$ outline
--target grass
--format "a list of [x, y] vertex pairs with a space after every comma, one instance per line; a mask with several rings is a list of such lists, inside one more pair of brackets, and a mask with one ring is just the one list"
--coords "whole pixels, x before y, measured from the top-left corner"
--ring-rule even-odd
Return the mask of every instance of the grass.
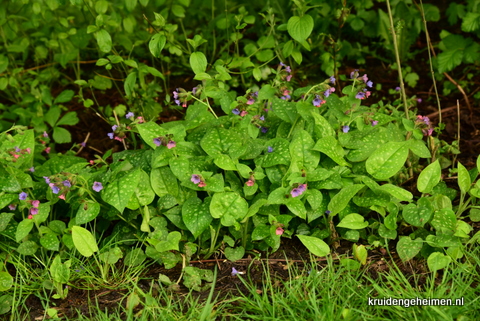
[[[324, 266], [316, 263], [305, 263], [303, 268], [289, 264], [289, 279], [281, 280], [271, 273], [267, 264], [263, 264], [263, 279], [261, 283], [250, 281], [249, 274], [237, 275], [247, 290], [236, 296], [223, 297], [219, 294], [214, 295], [215, 280], [206, 298], [193, 291], [182, 294], [173, 292], [158, 283], [156, 279], [149, 280], [149, 286], [141, 285], [138, 271], [148, 266], [146, 262], [134, 269], [126, 267], [125, 272], [116, 271], [112, 273], [121, 293], [114, 308], [106, 309], [100, 305], [97, 296], [93, 302], [88, 302], [87, 310], [77, 310], [76, 316], [68, 318], [55, 305], [50, 299], [55, 290], [47, 290], [44, 286], [49, 274], [38, 269], [29, 274], [21, 259], [13, 261], [17, 268], [16, 283], [20, 284], [13, 293], [14, 301], [14, 310], [5, 320], [30, 320], [28, 313], [30, 309], [27, 299], [28, 295], [33, 294], [40, 298], [45, 311], [44, 318], [55, 320], [239, 320], [423, 320], [459, 320], [463, 321], [480, 319], [479, 302], [480, 289], [478, 288], [480, 259], [480, 249], [475, 246], [467, 246], [464, 259], [450, 264], [447, 268], [436, 273], [428, 272], [407, 275], [392, 261], [386, 261], [389, 268], [383, 272], [372, 273], [372, 267], [367, 266], [356, 269], [340, 264], [330, 258]], [[394, 298], [399, 299], [428, 298], [456, 300], [463, 297], [464, 306], [401, 306], [369, 305], [369, 298], [374, 299]], [[101, 278], [86, 278], [90, 288], [106, 286]], [[86, 275], [93, 275], [99, 268], [95, 262], [85, 266]], [[124, 282], [118, 282], [120, 275]]]

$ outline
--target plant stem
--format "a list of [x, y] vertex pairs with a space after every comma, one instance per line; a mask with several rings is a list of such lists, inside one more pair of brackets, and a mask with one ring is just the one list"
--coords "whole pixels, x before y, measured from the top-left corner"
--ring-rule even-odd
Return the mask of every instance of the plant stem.
[[396, 36], [393, 20], [393, 17], [390, 5], [390, 0], [386, 0], [388, 11], [388, 12], [390, 23], [391, 33], [392, 31], [394, 49], [398, 71], [399, 80], [401, 89], [406, 118], [409, 119], [408, 106], [406, 98], [405, 86], [404, 85], [400, 58], [398, 46]]

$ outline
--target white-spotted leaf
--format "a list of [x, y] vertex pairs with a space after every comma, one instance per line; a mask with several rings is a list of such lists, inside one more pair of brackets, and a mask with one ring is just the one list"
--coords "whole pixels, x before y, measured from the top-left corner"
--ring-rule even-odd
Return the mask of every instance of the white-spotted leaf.
[[337, 226], [338, 227], [352, 229], [362, 229], [368, 226], [368, 222], [365, 222], [364, 217], [358, 214], [354, 213], [345, 216]]
[[204, 203], [197, 197], [193, 197], [186, 200], [182, 207], [182, 217], [183, 221], [189, 230], [193, 235], [196, 240], [210, 225], [213, 219], [209, 211], [208, 204]]
[[411, 259], [417, 255], [420, 251], [423, 245], [423, 240], [420, 238], [413, 240], [409, 237], [405, 236], [400, 238], [396, 246], [397, 252], [402, 261], [405, 262]]
[[408, 156], [408, 152], [409, 150], [405, 142], [389, 142], [376, 150], [375, 150], [367, 160], [366, 165], [367, 172], [378, 180], [384, 180], [393, 176], [399, 172], [403, 166]]
[[328, 205], [328, 209], [331, 215], [336, 215], [346, 207], [351, 199], [366, 185], [360, 184], [350, 185], [345, 187], [338, 192], [330, 201]]
[[118, 211], [122, 213], [128, 203], [131, 196], [135, 191], [139, 183], [141, 170], [137, 168], [137, 169], [130, 172], [108, 184], [104, 191], [102, 193], [102, 199], [106, 202], [115, 207]]
[[340, 144], [334, 136], [326, 136], [317, 141], [313, 149], [321, 152], [325, 154], [338, 164], [342, 166], [352, 166], [347, 162], [346, 162], [344, 158], [345, 152]]
[[430, 271], [435, 272], [435, 271], [443, 269], [448, 266], [451, 261], [452, 260], [450, 256], [445, 255], [439, 252], [435, 252], [430, 254], [427, 260], [427, 264], [430, 270]]
[[86, 257], [90, 257], [93, 253], [98, 251], [98, 247], [95, 239], [93, 235], [86, 229], [82, 227], [76, 226], [72, 226], [72, 237], [75, 247], [82, 255]]
[[430, 164], [425, 168], [423, 169], [418, 178], [417, 182], [417, 186], [418, 190], [422, 193], [430, 193], [435, 186], [437, 185], [440, 180], [441, 176], [441, 169], [440, 164], [438, 158], [436, 161]]
[[306, 248], [313, 254], [320, 257], [324, 257], [330, 253], [330, 249], [327, 243], [325, 243], [322, 239], [315, 237], [303, 235], [297, 235], [297, 236]]

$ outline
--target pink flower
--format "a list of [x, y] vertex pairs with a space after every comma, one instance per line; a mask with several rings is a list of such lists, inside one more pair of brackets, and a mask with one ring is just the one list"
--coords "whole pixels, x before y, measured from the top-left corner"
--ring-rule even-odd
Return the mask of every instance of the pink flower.
[[251, 105], [255, 103], [255, 100], [252, 98], [248, 99], [249, 100], [245, 103], [248, 105]]
[[65, 195], [63, 194], [57, 197], [61, 198], [59, 199], [65, 200]]
[[33, 219], [33, 217], [30, 213], [28, 216], [28, 219]]
[[38, 207], [40, 203], [40, 201], [38, 200], [33, 200], [32, 202], [32, 206], [36, 208], [38, 208]]
[[116, 135], [114, 139], [118, 141], [122, 141], [124, 139], [117, 136]]
[[288, 75], [286, 78], [287, 82], [290, 82], [292, 77], [292, 75]]
[[38, 209], [36, 208], [31, 208], [30, 210], [30, 214], [33, 215], [39, 214], [38, 213]]
[[11, 211], [14, 211], [16, 209], [17, 205], [13, 204], [11, 204], [8, 206]]
[[242, 112], [241, 110], [240, 116], [244, 117], [247, 113], [248, 115], [248, 112], [244, 110]]
[[44, 130], [43, 137], [48, 137], [49, 136], [47, 132], [45, 131]]
[[198, 187], [205, 187], [206, 185], [206, 183], [202, 181], [198, 184]]
[[169, 141], [167, 144], [167, 148], [170, 149], [176, 147], [176, 142], [172, 141]]
[[251, 187], [252, 186], [256, 183], [255, 182], [253, 179], [249, 179], [246, 183], [246, 185]]
[[46, 153], [49, 154], [51, 150], [51, 147], [47, 147], [45, 150]]
[[26, 150], [29, 155], [31, 153], [31, 149], [29, 148], [24, 149]]
[[20, 155], [16, 154], [13, 155], [15, 159], [18, 159]]
[[187, 103], [185, 101], [183, 104], [182, 102], [182, 107], [185, 108], [187, 107]]
[[144, 120], [142, 116], [138, 116], [140, 117], [137, 117], [139, 123], [144, 123]]
[[92, 165], [94, 165], [94, 160], [90, 160], [89, 163]]
[[282, 235], [284, 233], [284, 229], [280, 228], [282, 227], [277, 227], [276, 231], [276, 235]]

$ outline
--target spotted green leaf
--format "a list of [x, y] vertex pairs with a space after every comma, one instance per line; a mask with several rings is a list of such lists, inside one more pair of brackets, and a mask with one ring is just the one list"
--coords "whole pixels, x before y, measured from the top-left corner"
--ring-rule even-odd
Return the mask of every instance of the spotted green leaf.
[[210, 204], [210, 212], [213, 218], [221, 218], [228, 215], [228, 219], [233, 219], [239, 221], [243, 219], [246, 215], [248, 211], [248, 204], [246, 200], [241, 197], [238, 193], [234, 192], [225, 192], [221, 193], [215, 193]]
[[6, 271], [2, 271], [1, 273], [0, 271], [0, 292], [3, 292], [8, 290], [13, 286], [14, 280], [12, 276], [7, 272]]
[[323, 195], [319, 190], [315, 189], [308, 189], [307, 192], [307, 200], [309, 203], [312, 209], [315, 210], [321, 206], [323, 201]]
[[40, 238], [40, 244], [45, 248], [48, 250], [57, 251], [59, 250], [59, 247], [60, 243], [56, 234], [51, 232], [49, 232], [45, 234]]
[[77, 212], [75, 219], [76, 224], [81, 225], [89, 222], [96, 218], [100, 211], [100, 204], [97, 202], [89, 200], [88, 199], [85, 203], [81, 203]]
[[329, 136], [335, 136], [335, 132], [331, 125], [330, 124], [325, 118], [314, 111], [312, 111], [311, 114], [313, 116], [315, 123], [315, 132], [318, 137], [321, 138]]
[[442, 253], [436, 252], [430, 254], [427, 260], [427, 264], [430, 270], [430, 271], [435, 272], [435, 271], [443, 269], [448, 266], [451, 261], [451, 257]]
[[21, 254], [22, 255], [26, 255], [26, 256], [35, 254], [35, 253], [39, 247], [37, 243], [33, 241], [27, 241], [20, 244], [17, 249], [17, 252]]
[[409, 141], [408, 139], [409, 148], [414, 154], [422, 158], [430, 158], [431, 154], [424, 141], [415, 139], [410, 139]]
[[366, 168], [368, 173], [377, 179], [384, 180], [393, 176], [401, 170], [408, 156], [408, 148], [405, 142], [388, 142], [373, 152], [366, 162]]
[[413, 197], [412, 193], [398, 186], [390, 184], [384, 184], [379, 187], [379, 189], [387, 193], [401, 201], [411, 201]]
[[306, 219], [306, 211], [305, 206], [301, 200], [297, 197], [296, 199], [292, 197], [287, 199], [286, 203], [287, 207], [292, 213], [301, 218], [304, 220]]
[[390, 239], [396, 239], [397, 237], [397, 232], [398, 231], [387, 228], [384, 224], [380, 224], [378, 232], [380, 237]]
[[188, 229], [193, 235], [196, 240], [209, 226], [212, 221], [212, 216], [210, 215], [209, 208], [207, 203], [203, 203], [198, 197], [193, 197], [186, 200], [182, 207], [182, 217], [183, 221]]
[[315, 237], [304, 235], [297, 235], [297, 236], [306, 248], [313, 254], [320, 257], [324, 257], [330, 253], [330, 249], [327, 243], [325, 243], [322, 239]]
[[202, 148], [207, 154], [211, 156], [215, 156], [219, 154], [229, 154], [233, 157], [235, 152], [236, 152], [242, 147], [243, 143], [243, 139], [238, 133], [233, 130], [228, 130], [224, 128], [218, 127], [211, 127], [201, 141], [200, 144]]
[[155, 193], [150, 184], [150, 179], [148, 174], [142, 170], [140, 170], [140, 178], [139, 183], [134, 193], [131, 197], [126, 207], [130, 209], [137, 209], [141, 206], [148, 205], [152, 203], [155, 197]]
[[368, 226], [368, 222], [364, 222], [364, 217], [358, 214], [354, 213], [345, 216], [337, 226], [338, 227], [352, 229], [362, 229]]
[[9, 223], [14, 215], [13, 213], [0, 213], [0, 232], [4, 231], [7, 227]]
[[202, 124], [213, 121], [214, 117], [211, 112], [208, 111], [208, 107], [204, 105], [199, 103], [195, 103], [187, 108], [187, 112], [185, 118], [186, 123], [184, 128], [187, 130], [195, 128]]
[[365, 185], [361, 184], [350, 185], [345, 187], [338, 192], [330, 201], [328, 205], [328, 209], [331, 213], [331, 215], [336, 215], [346, 207], [350, 201]]
[[227, 259], [230, 261], [234, 262], [238, 260], [242, 259], [245, 253], [245, 249], [241, 246], [240, 246], [233, 248], [229, 247], [225, 248], [224, 252]]
[[102, 193], [102, 199], [109, 204], [115, 207], [119, 212], [123, 212], [131, 196], [135, 191], [139, 183], [140, 177], [140, 169], [135, 169], [121, 177], [108, 184]]
[[28, 235], [32, 229], [34, 224], [32, 219], [23, 219], [18, 225], [16, 231], [15, 238], [17, 243], [18, 243]]
[[215, 156], [214, 163], [220, 168], [224, 170], [236, 170], [237, 168], [236, 164], [235, 163], [228, 155], [223, 154], [219, 154]]
[[297, 131], [291, 142], [289, 146], [290, 154], [292, 162], [296, 162], [300, 167], [304, 167], [308, 170], [314, 170], [318, 165], [320, 158], [320, 156], [318, 152], [312, 150], [315, 144], [313, 140], [310, 135], [305, 130]]
[[161, 241], [157, 244], [155, 245], [155, 249], [159, 252], [164, 252], [173, 250], [178, 251], [179, 249], [179, 243], [181, 239], [181, 235], [179, 231], [174, 231], [169, 233], [166, 240], [165, 241]]
[[93, 253], [98, 251], [98, 247], [95, 239], [93, 235], [86, 229], [82, 227], [76, 226], [72, 226], [72, 237], [75, 247], [82, 255], [86, 257], [90, 257]]
[[441, 169], [440, 164], [438, 158], [436, 161], [430, 164], [425, 168], [423, 169], [418, 178], [417, 182], [417, 186], [418, 190], [422, 193], [430, 193], [435, 186], [437, 185], [440, 180], [441, 176]]
[[119, 247], [115, 246], [108, 251], [100, 254], [99, 256], [100, 260], [108, 264], [115, 264], [123, 257], [123, 253], [121, 249]]
[[397, 252], [400, 258], [403, 262], [405, 262], [411, 259], [417, 255], [420, 251], [423, 245], [423, 241], [421, 238], [417, 238], [414, 240], [407, 236], [402, 236], [399, 240], [396, 247]]
[[286, 139], [280, 138], [276, 138], [268, 141], [267, 145], [273, 148], [272, 152], [266, 154], [262, 164], [263, 167], [270, 167], [281, 164], [285, 165], [289, 165], [291, 160], [289, 149], [289, 143]]
[[161, 197], [165, 196], [166, 194], [170, 194], [174, 196], [178, 196], [179, 190], [178, 183], [176, 178], [169, 167], [161, 167], [163, 168], [152, 169], [150, 176], [150, 181], [153, 189], [156, 194]]
[[420, 198], [416, 206], [413, 204], [407, 204], [403, 209], [403, 216], [406, 222], [414, 226], [421, 227], [428, 223], [433, 213], [433, 206], [428, 198]]
[[471, 186], [471, 179], [468, 171], [459, 161], [458, 163], [458, 184], [460, 189], [462, 193], [466, 193], [470, 190]]
[[153, 149], [157, 148], [157, 144], [155, 146], [154, 139], [165, 135], [166, 133], [165, 129], [153, 122], [147, 122], [142, 124], [138, 124], [137, 127], [139, 133], [141, 137], [147, 145], [148, 145]]
[[272, 105], [273, 113], [278, 117], [284, 121], [288, 123], [292, 123], [296, 120], [297, 113], [294, 102], [289, 102], [289, 101], [278, 98], [274, 98], [272, 101]]
[[346, 162], [344, 158], [345, 152], [340, 144], [334, 136], [326, 136], [317, 141], [313, 149], [321, 152], [325, 154], [338, 164], [342, 166], [352, 166], [347, 162]]

